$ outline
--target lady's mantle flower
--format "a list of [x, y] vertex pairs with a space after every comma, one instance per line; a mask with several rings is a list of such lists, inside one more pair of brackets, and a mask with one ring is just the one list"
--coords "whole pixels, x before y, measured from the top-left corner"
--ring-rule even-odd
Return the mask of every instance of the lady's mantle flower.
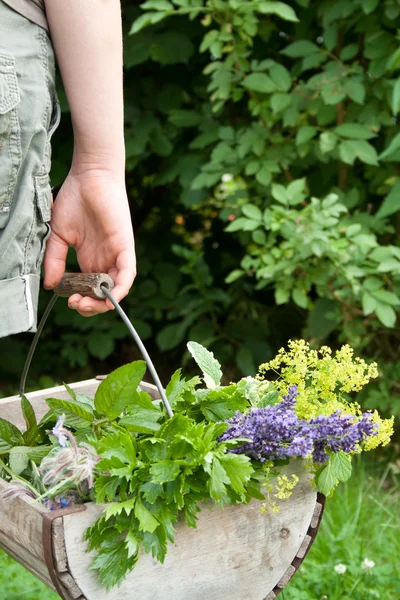
[[367, 558], [366, 558], [362, 561], [361, 566], [361, 568], [370, 572], [375, 565], [375, 563], [374, 561]]
[[341, 575], [345, 573], [347, 570], [347, 566], [344, 564], [340, 563], [336, 565], [335, 564], [334, 571], [337, 573]]

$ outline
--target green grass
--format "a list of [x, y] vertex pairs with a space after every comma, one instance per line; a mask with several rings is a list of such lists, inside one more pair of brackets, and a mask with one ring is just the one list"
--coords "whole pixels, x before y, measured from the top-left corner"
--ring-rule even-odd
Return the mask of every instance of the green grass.
[[[348, 484], [340, 486], [332, 499], [328, 499], [320, 530], [315, 542], [298, 573], [289, 585], [279, 596], [279, 600], [372, 600], [376, 598], [383, 600], [400, 600], [400, 490], [396, 485], [385, 491], [388, 483], [385, 477], [371, 476], [371, 466], [364, 462], [358, 462], [355, 474]], [[55, 600], [58, 596], [49, 590], [29, 573], [0, 550], [0, 600]], [[376, 564], [370, 571], [361, 568], [361, 563], [366, 557]], [[340, 563], [346, 565], [346, 573], [339, 575], [333, 568]]]

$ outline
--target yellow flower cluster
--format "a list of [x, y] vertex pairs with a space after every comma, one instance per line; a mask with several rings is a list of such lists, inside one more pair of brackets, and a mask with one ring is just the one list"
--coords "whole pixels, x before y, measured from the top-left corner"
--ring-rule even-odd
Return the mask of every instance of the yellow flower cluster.
[[374, 435], [367, 438], [363, 443], [362, 449], [365, 451], [373, 450], [379, 446], [385, 446], [389, 443], [392, 436], [394, 432], [394, 415], [389, 419], [382, 419], [379, 415], [376, 409], [372, 414], [372, 420], [378, 427], [378, 431], [377, 435]]
[[348, 414], [360, 415], [360, 406], [355, 403], [349, 403], [342, 394], [360, 390], [369, 380], [378, 376], [378, 372], [376, 362], [368, 365], [364, 360], [354, 356], [354, 351], [349, 345], [345, 345], [333, 354], [329, 347], [323, 346], [319, 351], [311, 349], [308, 343], [304, 340], [292, 340], [288, 342], [289, 350], [281, 348], [274, 359], [260, 366], [260, 379], [264, 378], [265, 374], [271, 370], [279, 374], [280, 378], [276, 382], [278, 389], [282, 394], [287, 392], [289, 386], [296, 385], [300, 394], [296, 404], [296, 412], [299, 417], [308, 419], [323, 414], [328, 415], [338, 410], [343, 410]]
[[[320, 415], [329, 415], [338, 410], [359, 417], [362, 413], [359, 403], [348, 401], [344, 394], [360, 391], [372, 378], [378, 377], [378, 371], [376, 363], [367, 364], [363, 359], [354, 356], [354, 351], [349, 345], [345, 345], [333, 354], [329, 347], [323, 346], [318, 351], [310, 348], [309, 344], [304, 340], [292, 340], [288, 342], [289, 351], [281, 348], [275, 358], [260, 366], [258, 378], [263, 381], [268, 371], [273, 371], [280, 376], [274, 383], [281, 395], [287, 393], [289, 386], [296, 385], [299, 393], [296, 404], [296, 415], [302, 419], [310, 419]], [[362, 450], [371, 450], [388, 444], [393, 433], [393, 419], [382, 419], [376, 410], [373, 414], [373, 421], [378, 427], [378, 433], [365, 440], [362, 445]]]
[[286, 499], [290, 497], [294, 488], [297, 484], [299, 480], [298, 475], [292, 474], [290, 479], [285, 475], [280, 475], [277, 477], [276, 490], [274, 497], [280, 499]]
[[[261, 512], [275, 514], [279, 512], [280, 506], [275, 499], [282, 500], [290, 498], [294, 488], [297, 484], [300, 478], [295, 474], [291, 474], [290, 476], [278, 474], [273, 480], [267, 481], [263, 486], [263, 491], [266, 501], [261, 506]], [[268, 466], [268, 475], [272, 474], [270, 466]], [[268, 465], [271, 465], [270, 461]]]

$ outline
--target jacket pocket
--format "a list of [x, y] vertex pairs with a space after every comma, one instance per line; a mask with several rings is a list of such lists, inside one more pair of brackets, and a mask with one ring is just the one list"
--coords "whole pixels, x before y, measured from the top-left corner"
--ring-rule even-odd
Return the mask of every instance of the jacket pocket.
[[0, 228], [4, 228], [8, 221], [11, 207], [11, 201], [15, 188], [19, 169], [21, 161], [21, 138], [20, 127], [17, 108], [20, 101], [20, 96], [14, 58], [6, 55], [0, 54]]

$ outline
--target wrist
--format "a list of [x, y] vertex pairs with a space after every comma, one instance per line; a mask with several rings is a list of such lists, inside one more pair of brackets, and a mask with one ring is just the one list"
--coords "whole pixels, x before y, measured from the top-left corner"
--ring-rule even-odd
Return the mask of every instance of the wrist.
[[120, 179], [125, 180], [125, 152], [123, 147], [114, 152], [104, 151], [88, 152], [75, 148], [71, 165], [70, 174], [78, 178], [89, 176], [109, 176], [115, 179]]

